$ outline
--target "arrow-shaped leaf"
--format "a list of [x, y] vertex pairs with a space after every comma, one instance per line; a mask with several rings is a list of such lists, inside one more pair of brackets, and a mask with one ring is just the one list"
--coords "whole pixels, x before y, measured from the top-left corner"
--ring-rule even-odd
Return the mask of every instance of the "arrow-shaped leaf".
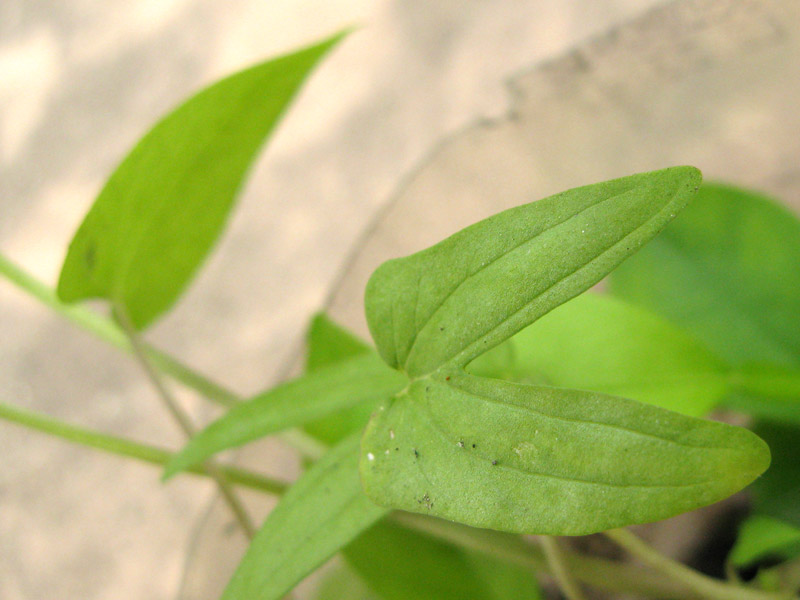
[[721, 500], [745, 486], [766, 469], [769, 463], [769, 447], [748, 430], [690, 417], [624, 399], [592, 393], [511, 383], [455, 373], [416, 380], [374, 415], [363, 436], [360, 468], [365, 491], [377, 504], [433, 515], [475, 526], [513, 532], [558, 535], [581, 535], [638, 523], [656, 521]]
[[72, 241], [60, 275], [57, 294], [64, 303], [96, 297], [123, 304], [136, 328], [143, 328], [170, 307], [184, 289], [220, 233], [249, 166], [313, 66], [343, 37], [342, 33], [306, 49], [261, 64], [228, 77], [195, 95], [157, 124], [146, 134], [110, 177]]
[[388, 261], [376, 270], [368, 283], [365, 301], [368, 324], [379, 352], [390, 365], [405, 371], [411, 377], [422, 376], [443, 367], [461, 367], [572, 297], [589, 288], [663, 228], [688, 201], [702, 179], [698, 170], [691, 167], [675, 167], [573, 189], [537, 202], [510, 209], [464, 229], [436, 245], [408, 257]]

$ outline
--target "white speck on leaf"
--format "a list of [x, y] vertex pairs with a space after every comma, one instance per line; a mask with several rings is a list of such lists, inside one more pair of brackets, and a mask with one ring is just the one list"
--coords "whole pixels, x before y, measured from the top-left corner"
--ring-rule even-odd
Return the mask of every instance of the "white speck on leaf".
[[368, 460], [373, 461], [375, 457], [374, 454], [370, 453], [368, 453], [367, 456]]

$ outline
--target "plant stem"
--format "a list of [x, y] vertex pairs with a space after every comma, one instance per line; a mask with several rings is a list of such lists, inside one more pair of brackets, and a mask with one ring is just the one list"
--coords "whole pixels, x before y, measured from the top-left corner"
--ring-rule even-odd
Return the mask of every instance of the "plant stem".
[[[542, 550], [526, 542], [518, 536], [495, 531], [478, 529], [410, 513], [395, 512], [391, 518], [405, 527], [503, 561], [529, 568], [539, 573], [550, 573], [546, 557]], [[687, 589], [684, 585], [657, 572], [645, 571], [641, 568], [562, 550], [563, 561], [575, 578], [588, 585], [615, 592], [636, 594], [652, 598], [700, 600], [707, 597]], [[121, 456], [133, 458], [148, 463], [163, 466], [175, 455], [167, 450], [65, 423], [43, 415], [0, 402], [0, 418], [61, 439]], [[258, 491], [281, 496], [291, 485], [245, 470], [220, 465], [220, 469], [231, 483]], [[209, 476], [202, 466], [196, 465], [186, 470], [194, 474]], [[759, 598], [785, 598], [785, 596], [767, 596], [762, 593]]]
[[543, 550], [552, 574], [554, 578], [563, 592], [567, 600], [585, 600], [585, 596], [579, 586], [570, 573], [564, 561], [563, 551], [559, 545], [557, 538], [550, 536], [540, 536], [539, 541]]
[[[629, 565], [567, 552], [562, 555], [562, 561], [575, 577], [586, 584], [613, 591], [638, 594], [656, 598], [669, 598], [723, 600], [792, 600], [792, 595], [769, 593], [728, 584], [707, 577], [659, 553], [628, 532], [616, 529], [607, 535], [656, 570], [646, 573]], [[128, 336], [111, 320], [81, 306], [68, 306], [59, 301], [53, 290], [0, 254], [0, 274], [64, 318], [113, 346], [136, 355], [170, 411], [185, 431], [191, 423], [173, 399], [160, 377], [162, 373], [196, 391], [203, 397], [224, 407], [230, 407], [242, 401], [241, 397], [170, 356], [142, 342], [131, 326]], [[516, 536], [452, 524], [407, 513], [395, 513], [394, 519], [410, 527], [470, 549], [543, 572], [548, 570], [545, 554]], [[0, 417], [77, 443], [156, 464], [165, 464], [173, 455], [168, 451], [65, 424], [0, 403]], [[270, 493], [281, 494], [287, 486], [250, 472], [228, 467], [207, 464], [187, 469], [190, 472], [216, 477], [224, 496], [228, 481]], [[773, 378], [758, 376], [738, 379], [734, 382], [742, 388], [791, 396], [798, 396], [798, 377], [780, 375]], [[291, 429], [280, 436], [308, 458], [317, 459], [326, 450], [325, 446], [298, 429]], [[238, 505], [236, 498], [231, 496], [232, 505]]]
[[605, 531], [605, 535], [638, 559], [660, 572], [682, 583], [688, 588], [694, 591], [701, 597], [708, 600], [790, 600], [793, 596], [786, 594], [767, 592], [726, 583], [706, 576], [660, 553], [629, 531], [624, 529]]
[[[129, 352], [133, 351], [131, 344], [123, 331], [110, 319], [80, 305], [67, 305], [59, 301], [52, 289], [0, 254], [0, 273], [22, 290], [69, 321], [100, 339], [119, 349]], [[157, 370], [200, 394], [204, 398], [224, 407], [229, 408], [243, 401], [241, 396], [193, 370], [173, 357], [156, 349], [142, 341], [140, 345], [143, 352]], [[307, 458], [316, 460], [327, 450], [326, 446], [297, 428], [288, 430], [277, 435]]]
[[[117, 317], [131, 344], [133, 352], [158, 394], [166, 408], [188, 439], [194, 435], [195, 429], [191, 420], [172, 395], [156, 369], [151, 362], [146, 353], [124, 305], [118, 302], [114, 306]], [[202, 467], [216, 482], [222, 496], [248, 539], [253, 539], [256, 530], [245, 508], [231, 487], [224, 474], [211, 458], [203, 463]]]
[[[128, 352], [132, 351], [131, 345], [124, 332], [111, 320], [81, 305], [68, 305], [60, 302], [52, 289], [12, 262], [6, 257], [0, 254], [0, 273], [22, 290], [70, 322], [115, 347]], [[231, 407], [240, 401], [237, 395], [202, 376], [175, 359], [143, 343], [142, 346], [153, 364], [161, 371], [178, 381], [200, 393], [205, 397], [225, 407]]]
[[[175, 455], [168, 450], [119, 437], [113, 436], [62, 422], [49, 417], [0, 402], [0, 418], [64, 440], [124, 457], [132, 458], [151, 464], [165, 466]], [[221, 465], [220, 469], [231, 483], [275, 495], [282, 495], [288, 488], [288, 484], [249, 471]], [[202, 466], [196, 465], [186, 471], [199, 475], [207, 475]]]

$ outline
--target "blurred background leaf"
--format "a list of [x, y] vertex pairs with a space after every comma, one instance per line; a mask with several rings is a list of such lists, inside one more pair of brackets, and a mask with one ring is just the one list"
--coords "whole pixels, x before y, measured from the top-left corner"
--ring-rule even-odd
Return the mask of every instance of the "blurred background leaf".
[[97, 296], [122, 305], [136, 328], [144, 328], [175, 302], [220, 234], [249, 166], [312, 68], [345, 34], [339, 34], [321, 43], [234, 74], [199, 92], [155, 125], [134, 148], [112, 174], [72, 240], [59, 278], [58, 295], [66, 303]]

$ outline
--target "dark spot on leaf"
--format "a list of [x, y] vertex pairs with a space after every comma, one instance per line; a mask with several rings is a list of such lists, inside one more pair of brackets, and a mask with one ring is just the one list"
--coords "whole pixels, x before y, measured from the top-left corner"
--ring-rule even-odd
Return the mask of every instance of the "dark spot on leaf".
[[439, 329], [440, 331], [444, 331], [444, 327], [440, 327]]
[[94, 269], [96, 258], [96, 247], [94, 242], [90, 242], [87, 247], [84, 254], [84, 259], [87, 267], [90, 271]]
[[415, 448], [414, 447], [413, 452], [416, 458], [418, 458], [420, 455], [417, 449]]
[[445, 381], [448, 381], [452, 378], [449, 376], [448, 375], [445, 379], [447, 380]]
[[476, 449], [476, 445], [474, 442], [472, 445], [473, 450], [475, 447]]
[[498, 460], [492, 460], [492, 465], [495, 466], [498, 464]]

